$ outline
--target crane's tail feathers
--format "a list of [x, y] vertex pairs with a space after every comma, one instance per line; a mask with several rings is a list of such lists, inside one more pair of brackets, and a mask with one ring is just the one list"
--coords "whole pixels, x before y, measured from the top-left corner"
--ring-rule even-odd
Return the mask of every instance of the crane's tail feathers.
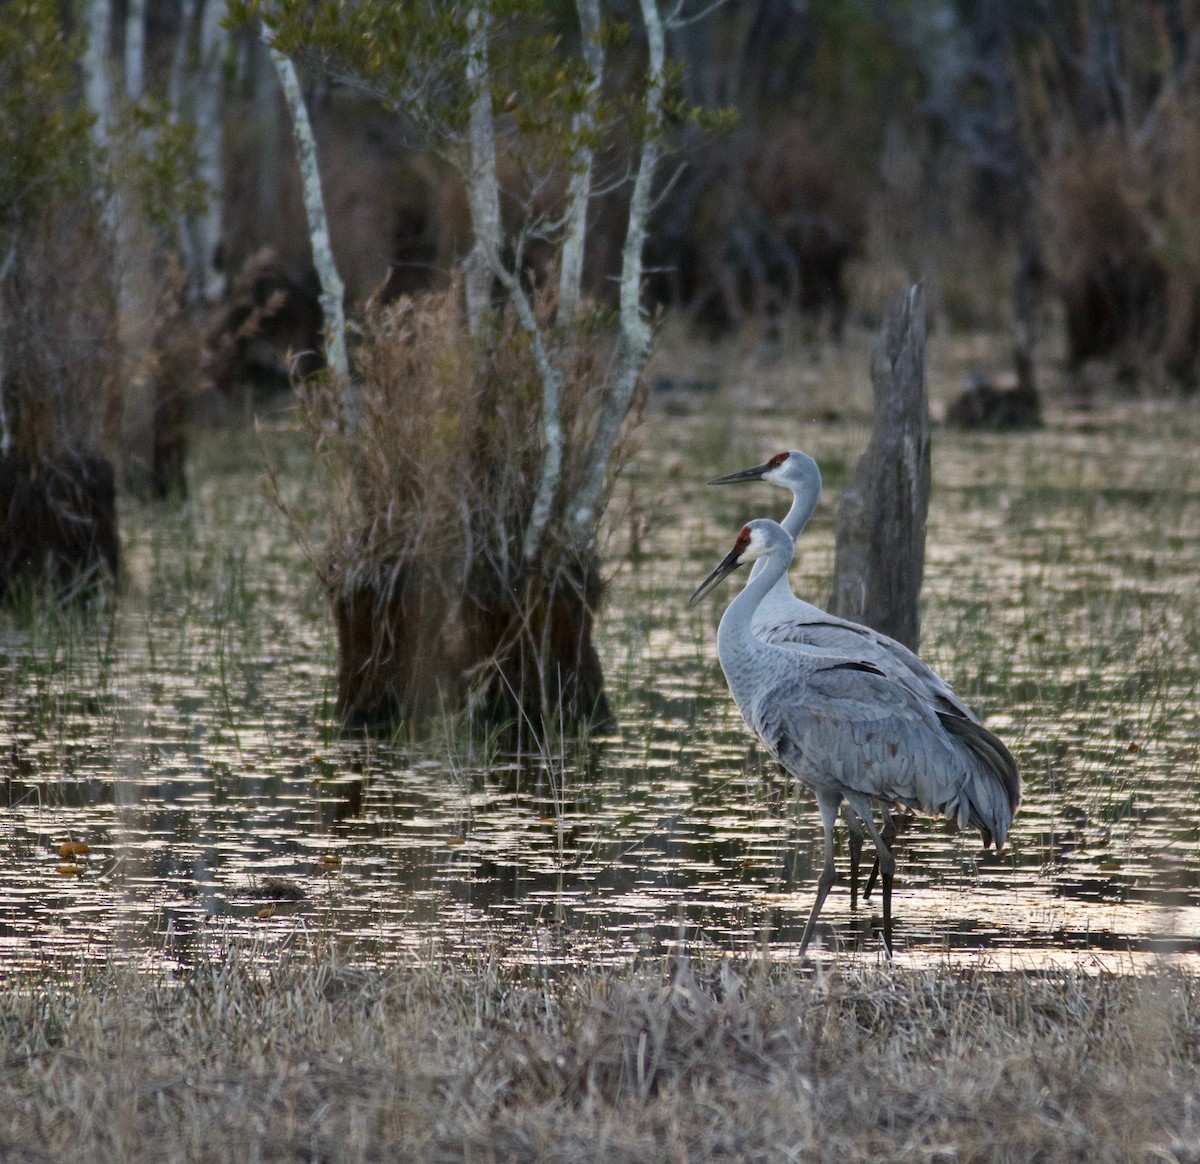
[[[938, 717], [948, 734], [962, 741], [983, 765], [983, 771], [974, 783], [978, 796], [971, 796], [970, 821], [982, 830], [985, 848], [994, 840], [998, 849], [1002, 845], [1013, 817], [1021, 801], [1021, 782], [1015, 761], [1003, 742], [980, 724], [956, 715], [938, 713]], [[966, 806], [960, 803], [960, 816], [966, 812]]]

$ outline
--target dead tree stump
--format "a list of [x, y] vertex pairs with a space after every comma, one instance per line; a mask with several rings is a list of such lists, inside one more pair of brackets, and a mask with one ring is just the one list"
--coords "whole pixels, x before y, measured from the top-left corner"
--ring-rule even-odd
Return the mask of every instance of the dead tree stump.
[[599, 730], [612, 723], [599, 657], [592, 643], [595, 613], [602, 599], [598, 564], [590, 559], [567, 564], [547, 577], [537, 573], [516, 589], [505, 587], [485, 570], [473, 572], [461, 594], [448, 593], [441, 578], [423, 575], [413, 564], [394, 564], [331, 594], [339, 646], [337, 713], [348, 726], [390, 730], [399, 721], [415, 722], [470, 705], [477, 717], [491, 725], [544, 731], [552, 721], [568, 728], [587, 723]]
[[868, 448], [859, 461], [839, 506], [835, 551], [834, 586], [829, 609], [835, 614], [870, 626], [917, 650], [920, 634], [920, 593], [923, 576], [925, 533], [931, 477], [929, 423], [924, 361], [925, 339], [925, 307], [922, 285], [916, 284], [890, 304], [870, 362], [875, 409], [874, 425]]

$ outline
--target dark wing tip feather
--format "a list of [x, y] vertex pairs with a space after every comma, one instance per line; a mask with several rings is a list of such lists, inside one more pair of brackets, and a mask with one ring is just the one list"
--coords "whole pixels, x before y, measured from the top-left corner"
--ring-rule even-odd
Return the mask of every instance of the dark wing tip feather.
[[866, 673], [881, 677], [886, 677], [885, 673], [874, 664], [861, 660], [848, 660], [831, 665], [823, 669], [832, 671], [837, 670], [852, 670]]
[[[949, 734], [963, 741], [981, 759], [1000, 781], [1008, 800], [1011, 814], [1015, 815], [1021, 801], [1022, 794], [1020, 777], [1015, 760], [1003, 742], [980, 724], [956, 715], [938, 712], [938, 719]], [[988, 836], [984, 837], [984, 844], [988, 844]]]

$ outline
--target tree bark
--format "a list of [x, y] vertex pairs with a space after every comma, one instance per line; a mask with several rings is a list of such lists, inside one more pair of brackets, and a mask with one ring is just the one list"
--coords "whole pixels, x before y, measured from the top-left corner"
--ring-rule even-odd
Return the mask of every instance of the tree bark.
[[[152, 240], [121, 186], [122, 173], [111, 172], [111, 189], [96, 192], [101, 201], [101, 219], [110, 256], [110, 271], [117, 302], [117, 332], [121, 369], [120, 446], [120, 474], [124, 483], [139, 492], [147, 489], [153, 461], [153, 403], [149, 372], [153, 309], [150, 255]], [[86, 0], [84, 15], [86, 39], [83, 57], [85, 96], [95, 118], [91, 133], [98, 157], [110, 160], [120, 155], [117, 99], [110, 71], [109, 50], [113, 18], [112, 0]], [[134, 39], [133, 46], [127, 45], [123, 60], [125, 81], [140, 85], [144, 14], [134, 5], [128, 14], [123, 32]]]
[[639, 379], [650, 352], [651, 330], [642, 312], [641, 291], [643, 269], [642, 258], [661, 148], [659, 136], [663, 119], [662, 102], [665, 79], [664, 29], [655, 0], [640, 0], [648, 44], [648, 83], [645, 116], [645, 137], [630, 203], [626, 240], [623, 248], [619, 308], [620, 332], [612, 386], [602, 406], [596, 430], [585, 456], [580, 486], [570, 501], [569, 521], [576, 543], [584, 546], [594, 538], [597, 514], [607, 481], [608, 467]]
[[480, 336], [491, 304], [491, 287], [500, 263], [502, 233], [492, 100], [491, 96], [488, 39], [490, 28], [490, 8], [487, 0], [478, 0], [468, 14], [469, 32], [466, 77], [471, 100], [469, 121], [470, 155], [467, 184], [474, 240], [465, 265], [469, 331], [472, 336]]
[[146, 0], [127, 0], [125, 23], [124, 52], [125, 94], [128, 100], [135, 103], [141, 99], [144, 89], [145, 65], [145, 44]]
[[315, 139], [294, 65], [289, 57], [274, 46], [272, 27], [263, 19], [262, 38], [270, 55], [293, 125], [314, 266], [321, 285], [320, 302], [324, 313], [328, 364], [341, 386], [342, 421], [348, 431], [355, 427], [357, 419], [352, 391], [345, 335], [344, 310], [344, 286], [333, 255], [323, 196]]
[[[92, 140], [99, 154], [104, 157], [110, 148], [113, 122], [115, 118], [113, 90], [108, 67], [108, 48], [111, 36], [112, 14], [112, 0], [85, 0], [83, 16], [86, 35], [82, 61], [85, 99], [95, 118], [92, 124]], [[106, 225], [111, 226], [111, 204], [106, 207]]]
[[226, 279], [217, 262], [221, 242], [224, 199], [223, 134], [224, 99], [223, 66], [228, 46], [228, 32], [222, 25], [227, 9], [226, 0], [205, 0], [201, 17], [194, 111], [198, 176], [207, 186], [207, 203], [203, 212], [195, 216], [190, 225], [197, 268], [194, 274], [202, 295], [209, 300], [216, 300], [224, 291]]
[[925, 310], [923, 288], [918, 283], [889, 305], [879, 339], [872, 353], [871, 374], [875, 405], [874, 425], [868, 449], [859, 462], [839, 506], [831, 613], [874, 627], [916, 651], [920, 637], [920, 593], [923, 576], [925, 532], [931, 478], [929, 424], [924, 362]]
[[603, 43], [600, 36], [599, 0], [577, 0], [583, 56], [590, 74], [585, 108], [573, 119], [573, 130], [577, 143], [573, 152], [568, 198], [568, 222], [561, 257], [557, 319], [559, 328], [569, 326], [577, 313], [581, 295], [587, 221], [591, 189], [594, 154], [590, 141], [595, 129], [595, 108], [600, 95], [605, 61]]

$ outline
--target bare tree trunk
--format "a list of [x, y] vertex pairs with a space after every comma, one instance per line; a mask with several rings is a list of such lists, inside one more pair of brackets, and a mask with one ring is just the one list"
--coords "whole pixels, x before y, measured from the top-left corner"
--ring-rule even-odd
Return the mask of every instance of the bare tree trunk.
[[1029, 404], [1035, 414], [1040, 414], [1040, 400], [1036, 383], [1035, 361], [1036, 343], [1036, 325], [1041, 262], [1036, 231], [1030, 220], [1032, 216], [1032, 199], [1028, 199], [1027, 209], [1031, 212], [1018, 227], [1018, 256], [1013, 290], [1014, 314], [1014, 360], [1017, 394]]
[[[153, 402], [149, 374], [153, 311], [150, 282], [150, 237], [121, 187], [121, 173], [114, 173], [112, 189], [102, 194], [102, 221], [111, 259], [111, 275], [117, 299], [117, 332], [121, 367], [120, 472], [125, 483], [140, 491], [149, 480], [153, 458]], [[120, 153], [117, 99], [110, 72], [109, 49], [113, 19], [112, 0], [87, 0], [84, 12], [86, 36], [83, 64], [86, 98], [95, 118], [91, 132], [98, 156], [112, 158]], [[127, 43], [123, 61], [126, 84], [142, 85], [144, 46], [144, 11], [135, 4], [128, 9], [124, 33], [134, 44]]]
[[603, 43], [600, 36], [599, 0], [577, 0], [583, 54], [590, 73], [587, 98], [584, 109], [574, 118], [573, 129], [578, 143], [573, 154], [568, 199], [568, 223], [561, 259], [557, 320], [560, 327], [568, 326], [576, 315], [581, 295], [587, 222], [591, 188], [594, 151], [588, 142], [595, 127], [595, 107], [599, 97], [605, 64]]
[[[92, 127], [92, 140], [98, 151], [103, 157], [110, 148], [115, 114], [115, 105], [108, 63], [108, 47], [110, 42], [112, 21], [112, 0], [85, 0], [83, 15], [86, 36], [82, 61], [85, 97], [88, 107], [96, 115]], [[112, 209], [110, 205], [105, 208], [106, 223], [111, 226]]]
[[341, 385], [342, 420], [348, 431], [357, 424], [357, 411], [353, 398], [345, 336], [344, 309], [344, 286], [333, 255], [324, 203], [315, 139], [294, 65], [288, 56], [274, 47], [272, 27], [264, 18], [262, 25], [262, 38], [269, 51], [293, 125], [314, 265], [321, 285], [320, 302], [324, 313], [328, 364]]
[[125, 22], [124, 53], [125, 95], [130, 102], [136, 102], [140, 100], [144, 91], [146, 0], [127, 0]]
[[[168, 103], [172, 122], [177, 123], [184, 114], [185, 91], [191, 43], [191, 28], [197, 0], [181, 0], [179, 17], [180, 31], [172, 50], [172, 58], [168, 80]], [[197, 256], [188, 216], [181, 213], [177, 222], [176, 239], [184, 269], [189, 273], [189, 296], [195, 298], [199, 296], [203, 283], [200, 261]]]
[[190, 225], [198, 269], [195, 273], [202, 295], [210, 300], [218, 298], [225, 288], [225, 277], [217, 264], [221, 240], [224, 198], [223, 143], [224, 90], [223, 66], [228, 46], [228, 32], [222, 25], [227, 9], [226, 0], [205, 0], [201, 18], [194, 112], [199, 177], [207, 188], [207, 202], [204, 211], [193, 219]]
[[649, 61], [645, 122], [645, 137], [630, 204], [626, 239], [623, 250], [619, 307], [620, 331], [613, 382], [603, 405], [597, 427], [584, 459], [580, 486], [570, 501], [569, 522], [578, 545], [584, 545], [594, 537], [597, 514], [607, 481], [608, 466], [639, 379], [649, 354], [652, 335], [641, 306], [642, 258], [661, 148], [662, 100], [665, 77], [665, 54], [663, 26], [655, 0], [640, 0], [647, 36]]
[[470, 159], [467, 182], [474, 241], [466, 260], [466, 287], [469, 333], [474, 336], [480, 335], [487, 312], [490, 308], [493, 279], [499, 269], [502, 234], [494, 125], [490, 83], [488, 39], [490, 28], [490, 9], [488, 0], [480, 0], [469, 9], [468, 22], [467, 85], [471, 97], [470, 116]]
[[923, 288], [917, 283], [888, 306], [880, 337], [872, 353], [871, 374], [875, 405], [874, 427], [867, 451], [859, 461], [839, 506], [834, 572], [834, 588], [829, 607], [834, 614], [869, 625], [916, 650], [920, 639], [920, 593], [923, 575], [925, 534], [931, 476], [928, 410], [924, 367], [925, 315]]

